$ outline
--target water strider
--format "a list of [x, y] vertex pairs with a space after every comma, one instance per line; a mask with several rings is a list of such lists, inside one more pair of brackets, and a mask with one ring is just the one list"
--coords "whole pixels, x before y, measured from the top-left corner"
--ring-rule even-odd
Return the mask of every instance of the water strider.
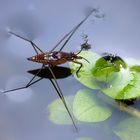
[[[27, 88], [34, 84], [43, 79], [42, 77], [36, 80], [34, 80], [41, 71], [41, 70], [46, 68], [46, 66], [47, 66], [54, 80], [51, 79], [51, 82], [55, 89], [58, 95], [62, 101], [69, 115], [76, 130], [76, 131], [78, 130], [73, 117], [67, 106], [65, 99], [61, 90], [56, 79], [56, 77], [54, 73], [53, 72], [52, 67], [62, 64], [66, 63], [67, 62], [72, 62], [77, 64], [80, 65], [79, 68], [76, 73], [78, 76], [78, 73], [82, 66], [82, 63], [75, 61], [78, 59], [84, 59], [88, 62], [89, 61], [82, 57], [77, 55], [83, 49], [81, 46], [81, 50], [77, 53], [69, 52], [63, 52], [62, 50], [65, 46], [76, 31], [88, 18], [93, 12], [97, 12], [96, 11], [95, 9], [92, 9], [81, 22], [77, 25], [68, 33], [48, 52], [43, 52], [34, 42], [23, 37], [13, 32], [9, 31], [9, 33], [18, 37], [30, 43], [35, 51], [36, 53], [36, 55], [29, 58], [27, 58], [27, 60], [39, 63], [43, 64], [42, 65], [42, 66], [36, 73], [32, 78], [25, 86], [13, 89], [3, 91], [3, 93], [9, 92], [22, 89]], [[64, 42], [65, 38], [66, 40], [59, 50], [58, 51], [54, 51], [63, 40]]]

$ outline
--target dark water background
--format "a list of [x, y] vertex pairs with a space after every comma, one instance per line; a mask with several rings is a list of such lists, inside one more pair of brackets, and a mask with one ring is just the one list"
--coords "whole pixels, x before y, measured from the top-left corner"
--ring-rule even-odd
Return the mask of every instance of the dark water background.
[[[80, 0], [75, 1], [73, 0], [24, 0], [0, 0], [0, 75], [0, 89], [9, 89], [25, 85], [30, 79], [33, 76], [26, 71], [34, 69], [41, 67], [39, 66], [41, 65], [30, 62], [28, 62], [26, 58], [35, 54], [29, 43], [26, 42], [14, 36], [8, 35], [6, 31], [10, 29], [15, 32], [16, 32], [33, 40], [44, 50], [49, 50], [56, 44], [58, 40], [74, 26], [84, 17], [84, 8], [87, 6], [97, 7], [105, 14], [105, 18], [100, 20], [93, 20], [95, 18], [91, 16], [87, 22], [80, 28], [69, 43], [65, 48], [66, 51], [77, 51], [82, 42], [81, 35], [83, 33], [88, 34], [89, 40], [93, 47], [92, 50], [100, 53], [107, 52], [117, 54], [122, 57], [131, 57], [136, 59], [140, 59], [139, 53], [140, 51], [140, 42], [139, 38], [140, 34], [140, 15], [139, 17], [140, 9], [140, 0], [119, 0], [115, 1], [109, 0], [86, 0], [88, 1]], [[118, 140], [117, 136], [111, 135], [107, 132], [107, 125], [108, 123], [112, 124], [122, 117], [122, 113], [119, 114], [117, 110], [114, 110], [113, 119], [103, 122], [98, 126], [89, 124], [79, 125], [79, 133], [74, 132], [72, 125], [64, 126], [54, 124], [48, 120], [48, 111], [47, 107], [53, 100], [57, 98], [55, 91], [49, 80], [45, 79], [34, 85], [30, 88], [6, 94], [7, 95], [0, 94], [0, 140], [44, 140], [48, 139], [53, 140], [64, 139], [71, 140], [75, 140], [80, 137], [90, 137], [99, 140]], [[58, 80], [59, 84], [63, 91], [64, 95], [73, 95], [80, 89], [85, 87], [75, 80], [73, 76], [70, 76], [64, 79]], [[68, 63], [64, 66], [68, 67]]]

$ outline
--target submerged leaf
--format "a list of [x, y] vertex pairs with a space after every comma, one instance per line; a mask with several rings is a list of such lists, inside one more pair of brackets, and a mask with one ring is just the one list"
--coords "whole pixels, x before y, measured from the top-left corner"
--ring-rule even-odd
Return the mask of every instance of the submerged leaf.
[[132, 117], [130, 118], [129, 118], [120, 122], [114, 129], [114, 133], [118, 136], [123, 140], [139, 140], [140, 138], [140, 120], [136, 118]]
[[73, 106], [73, 112], [75, 116], [77, 119], [77, 120], [85, 122], [98, 122], [103, 121], [107, 119], [111, 116], [111, 110], [107, 107], [104, 105], [104, 106], [99, 104], [95, 93], [90, 91], [91, 90], [81, 90], [79, 91], [78, 91], [74, 99]]
[[[56, 99], [58, 100], [53, 101], [48, 107], [50, 114], [49, 113], [49, 118], [53, 123], [60, 124], [72, 124], [71, 118], [70, 117], [65, 107], [64, 106], [64, 105], [60, 99]], [[72, 113], [72, 109], [73, 99], [75, 97], [71, 96], [69, 96], [65, 98], [67, 105], [71, 113]]]
[[78, 55], [81, 56], [89, 61], [90, 62], [85, 61], [84, 59], [78, 60], [77, 61], [82, 63], [82, 65], [83, 65], [81, 69], [78, 73], [78, 78], [75, 73], [76, 73], [79, 67], [79, 65], [72, 62], [70, 62], [70, 67], [72, 71], [73, 74], [75, 74], [76, 79], [83, 84], [88, 87], [92, 89], [100, 89], [100, 84], [93, 76], [91, 72], [91, 70], [94, 66], [96, 62], [100, 57], [99, 55], [90, 51], [83, 51]]

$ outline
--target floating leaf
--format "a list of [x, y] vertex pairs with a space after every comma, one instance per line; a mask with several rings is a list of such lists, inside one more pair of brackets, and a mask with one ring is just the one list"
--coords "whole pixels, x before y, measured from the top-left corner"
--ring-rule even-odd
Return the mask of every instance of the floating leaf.
[[81, 90], [79, 91], [78, 91], [74, 99], [73, 106], [73, 111], [75, 116], [77, 120], [85, 122], [98, 122], [103, 121], [107, 119], [111, 116], [111, 110], [107, 107], [104, 106], [106, 105], [101, 105], [97, 102], [100, 102], [98, 101], [95, 93], [90, 91], [91, 90]]
[[[140, 66], [138, 65], [134, 65], [134, 67], [131, 63], [135, 64], [136, 64], [140, 63], [140, 62], [135, 60], [136, 59], [125, 59], [125, 61], [121, 58], [118, 56], [109, 55], [102, 57], [101, 57], [95, 53], [87, 51], [82, 51], [79, 55], [85, 58], [89, 61], [89, 63], [83, 59], [77, 61], [82, 62], [83, 66], [79, 72], [78, 77], [75, 75], [78, 81], [79, 81], [86, 86], [92, 89], [100, 89], [107, 95], [113, 98], [114, 99], [123, 100], [132, 99], [140, 97], [140, 87], [139, 89], [140, 81], [140, 74], [138, 73], [140, 70]], [[74, 63], [71, 63], [70, 65], [73, 72], [75, 74], [78, 69], [79, 67], [80, 66]], [[132, 62], [127, 64], [124, 62], [129, 60], [133, 61]]]
[[[83, 51], [78, 55], [81, 56], [88, 60], [89, 62], [89, 63], [83, 59], [79, 60], [77, 60], [77, 61], [82, 63], [83, 65], [81, 69], [78, 73], [78, 77], [75, 75], [76, 79], [83, 84], [88, 87], [92, 89], [100, 89], [100, 84], [93, 76], [91, 72], [91, 70], [94, 66], [96, 62], [100, 57], [99, 55], [90, 51]], [[71, 69], [73, 74], [75, 74], [78, 69], [79, 67], [79, 65], [72, 62], [70, 63], [70, 67]]]
[[140, 74], [138, 73], [132, 73], [128, 70], [125, 70], [120, 73], [121, 75], [117, 80], [116, 78], [115, 83], [110, 86], [110, 88], [105, 89], [101, 90], [104, 91], [102, 92], [109, 96], [115, 99], [124, 100], [128, 99], [132, 99], [140, 97]]
[[129, 118], [125, 120], [124, 120], [117, 125], [114, 129], [114, 133], [118, 136], [123, 140], [140, 140], [140, 120], [136, 118], [132, 117], [130, 118]]
[[[64, 106], [64, 105], [60, 99], [58, 99], [54, 101], [48, 106], [50, 114], [49, 115], [49, 119], [53, 122], [57, 124], [72, 124], [71, 118], [70, 117], [65, 107]], [[68, 108], [69, 108], [70, 112], [72, 112], [72, 108], [73, 100], [74, 97], [73, 96], [69, 96], [65, 98]]]
[[135, 65], [131, 67], [130, 66], [130, 71], [139, 72], [140, 72], [140, 65]]
[[118, 56], [108, 55], [106, 56], [105, 56], [97, 60], [95, 65], [92, 70], [92, 73], [95, 78], [100, 81], [107, 82], [115, 78], [113, 77], [119, 74], [117, 73], [122, 69], [120, 68], [124, 68], [125, 70], [126, 66], [126, 63]]
[[127, 68], [127, 64], [126, 63], [121, 57], [116, 55], [109, 54], [105, 56], [102, 57], [105, 59], [105, 60], [112, 64], [113, 67], [115, 67], [115, 69], [120, 70], [120, 68], [125, 68], [123, 69]]

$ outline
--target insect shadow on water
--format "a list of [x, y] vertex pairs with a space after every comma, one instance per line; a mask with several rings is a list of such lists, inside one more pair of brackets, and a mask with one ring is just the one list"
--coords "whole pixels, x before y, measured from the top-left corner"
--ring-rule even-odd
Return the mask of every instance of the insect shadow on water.
[[[87, 62], [89, 61], [82, 57], [77, 55], [83, 49], [81, 46], [81, 50], [77, 53], [69, 52], [63, 52], [62, 50], [74, 34], [77, 30], [88, 18], [94, 11], [95, 13], [95, 9], [92, 9], [81, 22], [77, 25], [61, 39], [49, 52], [45, 52], [41, 49], [32, 41], [17, 34], [13, 32], [9, 31], [9, 33], [18, 37], [30, 43], [32, 46], [36, 54], [36, 55], [29, 58], [27, 58], [27, 60], [39, 63], [43, 64], [42, 65], [42, 67], [38, 70], [37, 70], [35, 74], [32, 78], [25, 86], [13, 89], [3, 91], [3, 93], [9, 92], [22, 89], [27, 88], [43, 79], [43, 77], [38, 78], [40, 79], [34, 80], [41, 71], [47, 67], [47, 68], [52, 76], [53, 78], [53, 80], [50, 78], [53, 85], [57, 93], [64, 105], [69, 115], [76, 130], [77, 132], [78, 130], [78, 129], [75, 123], [73, 116], [69, 110], [66, 103], [65, 99], [61, 90], [56, 79], [56, 77], [52, 69], [55, 66], [66, 63], [67, 62], [72, 62], [77, 64], [80, 65], [76, 73], [77, 77], [79, 71], [82, 67], [82, 63], [81, 63], [75, 60], [79, 59], [83, 59], [87, 61]], [[58, 51], [53, 51], [64, 41], [65, 39], [65, 41], [61, 47]]]
[[[52, 67], [52, 70], [54, 74], [56, 79], [62, 79], [67, 77], [71, 75], [72, 75], [71, 70], [70, 68], [59, 66], [56, 66]], [[41, 73], [38, 73], [37, 76], [42, 78], [45, 79], [43, 78], [49, 79], [53, 79], [54, 78], [50, 72], [49, 68], [47, 67], [46, 67], [39, 72]], [[41, 69], [33, 69], [35, 70], [30, 70], [27, 72], [33, 75], [36, 75], [36, 73]]]

